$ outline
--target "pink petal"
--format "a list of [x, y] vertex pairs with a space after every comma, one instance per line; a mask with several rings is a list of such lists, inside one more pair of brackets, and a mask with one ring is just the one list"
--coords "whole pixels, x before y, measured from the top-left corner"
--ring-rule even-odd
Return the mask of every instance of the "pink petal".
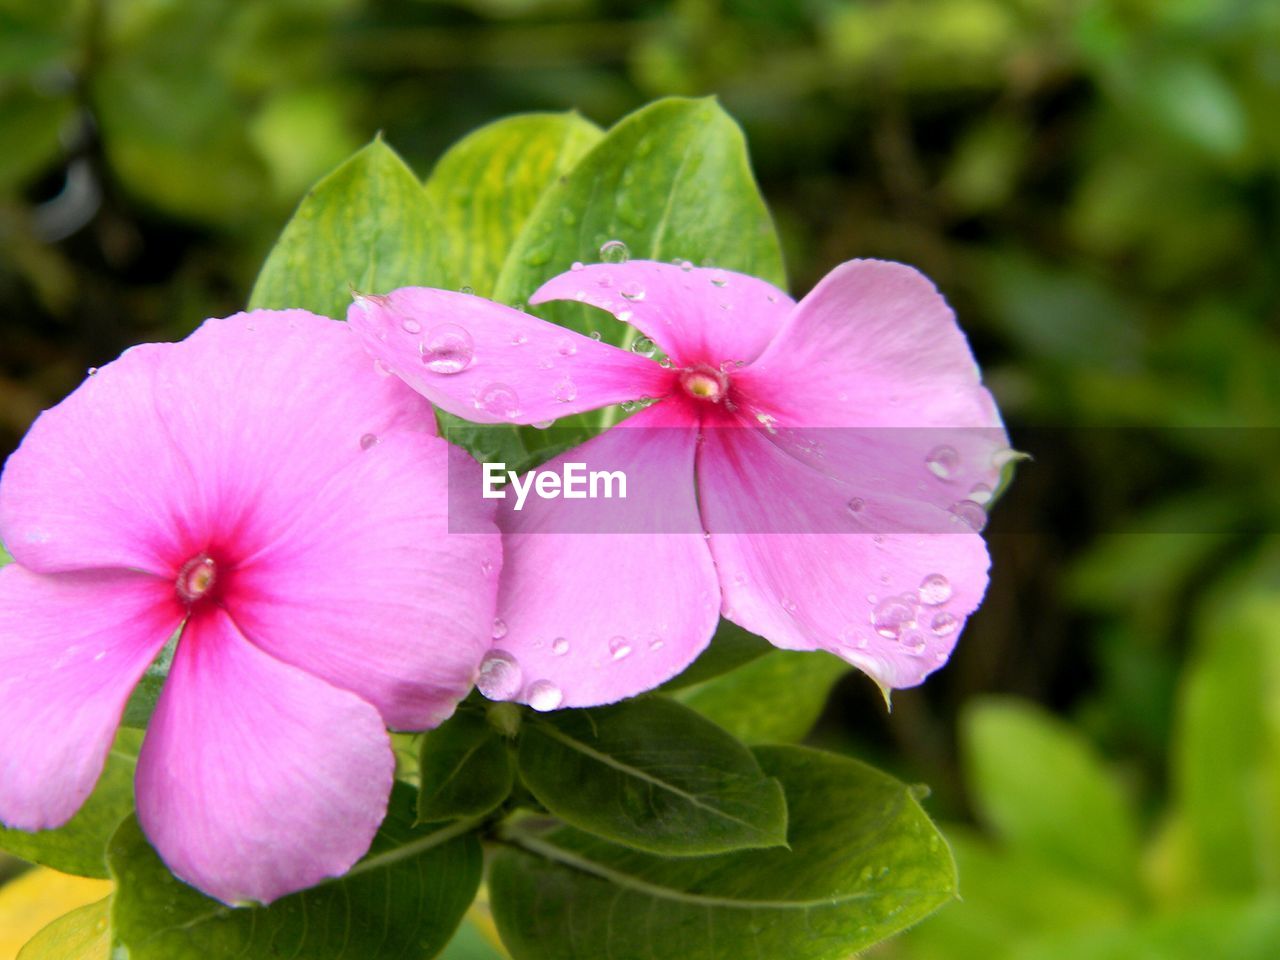
[[21, 563], [44, 572], [95, 567], [134, 567], [171, 578], [186, 560], [211, 546], [239, 551], [249, 542], [265, 544], [288, 528], [318, 481], [360, 457], [362, 438], [395, 429], [434, 432], [434, 416], [428, 405], [393, 378], [379, 376], [344, 324], [300, 311], [258, 311], [207, 322], [183, 343], [137, 346], [100, 370], [60, 404], [40, 417], [7, 465], [0, 487], [0, 536]]
[[[657, 404], [539, 469], [557, 471], [566, 460], [587, 464], [586, 470], [623, 470], [629, 479], [627, 501], [528, 499], [518, 513], [509, 495], [500, 514], [506, 553], [499, 597], [500, 634], [482, 672], [480, 690], [498, 699], [516, 699], [542, 709], [588, 706], [612, 702], [652, 688], [680, 672], [705, 648], [718, 622], [719, 592], [711, 559], [702, 535], [694, 491], [693, 473], [696, 432]], [[513, 658], [516, 665], [492, 662], [495, 656]]]
[[14, 563], [0, 570], [0, 799], [0, 822], [31, 831], [61, 826], [82, 806], [98, 779], [125, 704], [134, 685], [180, 623], [183, 613], [170, 583], [139, 573], [97, 571], [48, 575], [33, 573]]
[[225, 613], [213, 607], [188, 622], [141, 751], [137, 775], [137, 812], [144, 832], [175, 875], [226, 903], [268, 902], [346, 871], [366, 852], [386, 809], [395, 761], [377, 709], [356, 696], [273, 659], [245, 640]]
[[755, 362], [735, 375], [734, 383], [762, 409], [782, 423], [827, 427], [1000, 427], [1000, 417], [991, 396], [981, 385], [980, 373], [952, 311], [927, 278], [910, 267], [890, 262], [858, 259], [835, 268], [796, 307], [777, 336]]
[[726, 362], [754, 360], [781, 328], [795, 302], [784, 292], [765, 281], [747, 275], [711, 268], [696, 268], [652, 261], [632, 261], [622, 264], [594, 264], [549, 279], [529, 300], [534, 304], [557, 300], [576, 300], [596, 306], [630, 323], [652, 340], [680, 367], [704, 362], [717, 367]]
[[[750, 428], [708, 430], [698, 460], [700, 501], [724, 595], [724, 616], [786, 649], [829, 650], [859, 667], [885, 688], [913, 687], [947, 660], [967, 616], [979, 605], [986, 587], [989, 562], [982, 537], [962, 525], [947, 533], [869, 532], [863, 512], [848, 506], [862, 488], [801, 461], [773, 442], [765, 430]], [[928, 511], [941, 509], [906, 499], [880, 503], [879, 530], [909, 531], [926, 525]], [[883, 468], [890, 490], [896, 480], [893, 463]]]
[[189, 465], [201, 511], [205, 548], [231, 562], [260, 550], [280, 538], [296, 536], [298, 525], [313, 515], [318, 492], [336, 475], [363, 462], [368, 447], [394, 433], [425, 437], [436, 434], [434, 410], [396, 379], [379, 373], [345, 323], [298, 311], [256, 311], [206, 323], [172, 351], [172, 357], [155, 389], [155, 402], [165, 428]]
[[411, 387], [446, 411], [478, 423], [539, 423], [625, 401], [666, 395], [674, 375], [654, 362], [477, 296], [427, 288], [403, 288], [385, 296], [357, 298], [347, 316], [369, 353]]
[[[450, 473], [457, 487], [479, 490], [479, 468], [469, 457], [436, 437], [391, 431], [310, 497], [292, 530], [234, 572], [225, 603], [244, 634], [265, 651], [375, 705], [390, 726], [406, 729], [433, 727], [447, 717], [472, 686], [475, 669], [490, 642], [502, 549], [494, 521], [495, 503], [450, 495]], [[479, 533], [449, 533], [451, 521], [457, 527]]]

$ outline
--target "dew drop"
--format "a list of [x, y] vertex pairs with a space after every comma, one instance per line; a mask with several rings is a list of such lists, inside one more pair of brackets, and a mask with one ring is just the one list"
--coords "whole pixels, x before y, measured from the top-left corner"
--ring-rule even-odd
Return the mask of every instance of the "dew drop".
[[886, 598], [874, 607], [871, 617], [872, 624], [878, 634], [889, 639], [897, 639], [905, 629], [914, 624], [915, 618], [915, 606], [908, 598], [897, 596]]
[[982, 532], [987, 522], [987, 514], [981, 505], [971, 500], [966, 499], [953, 503], [949, 509], [955, 522], [961, 523], [977, 532]]
[[855, 516], [859, 515], [865, 510], [866, 504], [865, 500], [860, 497], [853, 497], [848, 501], [847, 506], [848, 511]]
[[793, 615], [798, 611], [798, 606], [795, 601], [789, 598], [785, 598], [782, 602], [783, 609], [789, 614]]
[[542, 421], [538, 421], [531, 424], [534, 429], [543, 430], [549, 429], [555, 422], [555, 420], [546, 420]]
[[541, 712], [553, 710], [559, 706], [563, 699], [563, 694], [560, 688], [549, 680], [539, 680], [531, 684], [527, 692], [528, 705], [535, 710]]
[[724, 273], [717, 271], [710, 276], [710, 281], [714, 286], [722, 288], [728, 285], [728, 278]]
[[619, 290], [622, 297], [630, 301], [635, 302], [643, 300], [645, 296], [645, 290], [642, 284], [635, 281], [628, 281], [621, 286]]
[[927, 645], [927, 641], [924, 635], [918, 630], [909, 630], [901, 636], [900, 641], [905, 652], [912, 655], [918, 655], [924, 652]]
[[977, 483], [970, 491], [967, 498], [983, 506], [989, 503], [993, 495], [993, 490], [989, 485], [981, 483]]
[[402, 319], [401, 326], [406, 333], [412, 334], [416, 334], [420, 333], [422, 328], [420, 323], [416, 320], [412, 318], [407, 317]]
[[941, 479], [945, 480], [950, 478], [959, 464], [959, 454], [953, 447], [944, 445], [936, 447], [930, 451], [926, 458], [926, 466], [933, 475]]
[[605, 242], [599, 249], [600, 260], [605, 263], [618, 264], [626, 263], [629, 258], [629, 250], [625, 242], [615, 239]]
[[467, 285], [465, 285], [459, 288], [459, 292], [465, 295], [474, 295], [474, 288]]
[[594, 331], [589, 335], [593, 341], [600, 342], [602, 339], [602, 335], [600, 331]]
[[552, 653], [556, 656], [563, 656], [568, 653], [570, 646], [569, 641], [563, 637], [558, 637], [553, 640], [551, 647]]
[[489, 699], [502, 701], [514, 698], [520, 689], [522, 678], [522, 670], [516, 658], [507, 652], [495, 649], [488, 652], [483, 658], [479, 667], [476, 684], [481, 693]]
[[651, 358], [656, 351], [655, 345], [653, 341], [646, 337], [641, 337], [632, 344], [631, 349], [634, 353], [647, 358]]
[[518, 333], [512, 336], [511, 341], [512, 345], [517, 346], [521, 346], [528, 342], [527, 336], [521, 333]]
[[503, 419], [514, 419], [519, 413], [520, 408], [517, 394], [511, 387], [500, 383], [490, 383], [477, 393], [474, 404], [477, 409]]
[[568, 338], [562, 338], [557, 344], [557, 351], [562, 356], [571, 356], [577, 353], [577, 346]]
[[368, 450], [379, 442], [376, 434], [371, 433], [367, 433], [361, 436], [359, 443], [361, 450]]
[[391, 376], [391, 369], [379, 358], [375, 358], [373, 361], [375, 372], [381, 377], [385, 378]]
[[648, 645], [649, 650], [655, 652], [661, 650], [665, 645], [665, 641], [660, 637], [656, 636], [649, 640]]
[[566, 403], [571, 402], [576, 398], [578, 393], [576, 385], [570, 377], [565, 377], [556, 384], [554, 388], [554, 397], [559, 402]]
[[422, 362], [431, 372], [443, 375], [457, 374], [470, 366], [474, 355], [474, 345], [470, 334], [463, 328], [455, 324], [445, 323], [432, 329], [420, 348]]
[[580, 261], [574, 261], [571, 265], [570, 270], [576, 272], [584, 269], [584, 263]]
[[90, 377], [96, 376], [98, 372], [99, 368], [97, 367], [89, 367], [87, 370], [87, 375]]
[[609, 642], [608, 646], [612, 660], [616, 661], [624, 659], [632, 653], [632, 647], [624, 636], [615, 636]]
[[930, 623], [930, 628], [934, 635], [940, 637], [949, 635], [955, 632], [958, 627], [958, 620], [953, 614], [943, 611], [934, 615]]
[[918, 591], [921, 603], [930, 606], [937, 606], [945, 603], [952, 597], [953, 589], [948, 579], [943, 574], [935, 573], [927, 576], [922, 580]]
[[685, 259], [679, 261], [679, 266], [682, 271], [687, 272], [692, 271], [694, 265], [690, 260]]
[[493, 639], [500, 639], [506, 636], [508, 632], [508, 627], [504, 620], [500, 618], [495, 618], [492, 627], [492, 635]]

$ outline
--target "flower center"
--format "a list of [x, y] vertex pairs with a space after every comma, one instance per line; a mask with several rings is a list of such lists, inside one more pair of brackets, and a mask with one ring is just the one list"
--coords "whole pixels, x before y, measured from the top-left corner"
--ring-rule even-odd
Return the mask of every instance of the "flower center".
[[188, 560], [179, 571], [175, 584], [175, 589], [179, 598], [185, 603], [192, 604], [208, 595], [217, 582], [217, 568], [214, 560], [203, 553]]
[[725, 373], [708, 366], [699, 366], [685, 370], [680, 377], [681, 386], [688, 395], [696, 399], [719, 403], [728, 392], [729, 378]]

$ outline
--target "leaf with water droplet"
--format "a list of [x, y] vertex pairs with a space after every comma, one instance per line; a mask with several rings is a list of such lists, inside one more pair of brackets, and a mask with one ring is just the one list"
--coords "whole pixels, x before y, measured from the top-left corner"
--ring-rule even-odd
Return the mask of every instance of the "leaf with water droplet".
[[[785, 843], [786, 835], [785, 805], [777, 783], [764, 776], [752, 755], [728, 734], [687, 708], [657, 696], [607, 707], [559, 712], [524, 724], [517, 759], [522, 780], [538, 800], [553, 814], [576, 827], [640, 849], [677, 855], [691, 855]], [[627, 791], [639, 788], [647, 801], [642, 809], [626, 799]]]

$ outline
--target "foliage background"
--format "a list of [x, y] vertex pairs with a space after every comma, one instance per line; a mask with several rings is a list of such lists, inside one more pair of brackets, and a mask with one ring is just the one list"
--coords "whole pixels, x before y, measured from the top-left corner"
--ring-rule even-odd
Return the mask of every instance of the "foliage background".
[[888, 717], [872, 684], [852, 675], [839, 684], [812, 738], [932, 786], [931, 811], [952, 826], [966, 899], [879, 952], [902, 958], [1134, 956], [1274, 956], [1280, 937], [1280, 601], [1280, 176], [1280, 7], [1265, 0], [458, 0], [272, 0], [236, 5], [210, 0], [2, 0], [0, 13], [0, 454], [14, 447], [33, 417], [134, 341], [183, 337], [203, 319], [241, 309], [263, 257], [307, 186], [379, 131], [423, 175], [447, 146], [482, 123], [516, 111], [576, 109], [603, 126], [662, 94], [715, 94], [745, 128], [759, 182], [782, 232], [793, 293], [802, 294], [835, 263], [861, 255], [906, 260], [928, 273], [956, 307], [1019, 446], [1035, 455], [992, 518], [993, 588], [949, 666], [922, 690], [899, 693]]

